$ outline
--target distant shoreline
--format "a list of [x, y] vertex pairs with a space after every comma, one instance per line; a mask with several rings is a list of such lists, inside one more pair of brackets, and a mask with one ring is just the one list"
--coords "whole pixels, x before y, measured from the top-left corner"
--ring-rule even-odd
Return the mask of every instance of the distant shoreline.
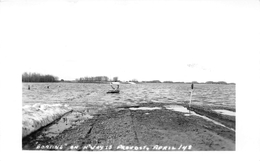
[[[112, 82], [84, 82], [68, 81], [58, 81], [56, 82], [21, 82], [24, 83], [79, 83], [94, 84], [108, 84]], [[193, 82], [183, 82], [185, 83], [179, 82], [135, 82], [133, 83], [140, 84], [192, 84], [192, 83]], [[206, 84], [211, 85], [209, 84], [218, 85], [236, 85], [236, 83], [193, 83], [193, 84]], [[127, 82], [122, 82], [118, 81], [122, 84], [131, 84]]]

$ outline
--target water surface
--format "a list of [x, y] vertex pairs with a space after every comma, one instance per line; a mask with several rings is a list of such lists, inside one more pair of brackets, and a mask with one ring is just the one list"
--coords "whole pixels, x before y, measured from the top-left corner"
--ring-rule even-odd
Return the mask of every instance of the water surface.
[[[114, 107], [132, 105], [137, 105], [141, 103], [157, 102], [166, 103], [176, 103], [181, 104], [188, 103], [190, 98], [190, 84], [178, 84], [156, 83], [138, 84], [134, 85], [130, 84], [121, 84], [119, 89], [121, 89], [119, 94], [107, 94], [106, 92], [111, 89], [109, 84], [74, 83], [23, 83], [23, 106], [37, 103], [52, 104], [60, 103], [72, 106], [89, 107]], [[230, 108], [235, 108], [235, 85], [225, 85], [203, 84], [195, 84], [192, 96], [192, 104], [203, 106], [221, 107]], [[29, 84], [31, 86], [31, 90], [27, 90]]]

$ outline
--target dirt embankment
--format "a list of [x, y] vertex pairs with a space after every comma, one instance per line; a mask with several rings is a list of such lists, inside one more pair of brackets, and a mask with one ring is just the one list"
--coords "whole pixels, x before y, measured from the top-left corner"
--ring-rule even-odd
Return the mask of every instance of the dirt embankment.
[[40, 135], [42, 129], [23, 140], [23, 149], [26, 150], [78, 150], [135, 150], [190, 150], [196, 151], [203, 150], [235, 150], [235, 132], [224, 127], [220, 126], [196, 116], [186, 116], [182, 113], [169, 110], [164, 108], [155, 110], [131, 110], [125, 106], [124, 108], [106, 109], [97, 114], [92, 118], [75, 127], [65, 130], [57, 136], [52, 138], [37, 139]]

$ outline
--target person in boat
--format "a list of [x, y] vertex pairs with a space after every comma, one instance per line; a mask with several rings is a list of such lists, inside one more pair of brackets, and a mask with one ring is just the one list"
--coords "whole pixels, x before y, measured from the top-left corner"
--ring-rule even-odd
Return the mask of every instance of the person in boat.
[[119, 92], [119, 85], [117, 85], [117, 88], [113, 87], [112, 83], [110, 83], [111, 86], [113, 90], [117, 91], [118, 90]]

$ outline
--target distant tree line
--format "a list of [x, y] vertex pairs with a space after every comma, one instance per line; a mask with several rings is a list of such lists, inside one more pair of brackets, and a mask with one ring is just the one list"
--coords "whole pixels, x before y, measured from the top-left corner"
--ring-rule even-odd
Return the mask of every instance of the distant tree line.
[[154, 80], [150, 81], [142, 81], [142, 83], [167, 83], [182, 84], [192, 84], [190, 83], [197, 84], [233, 84], [233, 85], [236, 83], [228, 83], [224, 81], [220, 81], [214, 82], [215, 81], [200, 82], [195, 81], [189, 82], [180, 82], [166, 81], [160, 82], [162, 81], [157, 80]]
[[167, 81], [163, 81], [163, 83], [169, 83], [180, 84], [184, 84], [186, 82], [179, 82]]
[[142, 83], [161, 83], [161, 81], [157, 80], [153, 80], [149, 81], [142, 81]]
[[163, 83], [175, 83], [172, 81], [163, 81]]
[[233, 83], [228, 83], [224, 81], [216, 81], [218, 82], [211, 81], [201, 82], [194, 81], [190, 82], [185, 82], [185, 84], [192, 84], [190, 83], [197, 84], [235, 84]]
[[90, 83], [105, 82], [113, 81], [115, 82], [119, 81], [118, 78], [119, 77], [113, 77], [113, 79], [110, 79], [106, 76], [96, 76], [94, 77], [82, 77], [78, 79], [76, 79], [76, 82], [83, 83]]
[[60, 81], [58, 79], [58, 77], [51, 75], [48, 74], [46, 75], [41, 74], [37, 73], [28, 73], [26, 72], [22, 74], [22, 82], [56, 82]]
[[224, 81], [215, 81], [217, 82], [213, 81], [209, 81], [203, 82], [191, 81], [193, 82], [184, 82], [187, 84], [193, 83], [194, 84], [233, 84], [233, 85], [236, 83], [228, 83]]
[[220, 81], [216, 82], [212, 81], [207, 81], [206, 84], [229, 84], [224, 81]]
[[140, 82], [136, 79], [131, 79], [133, 80], [129, 80], [129, 82], [139, 83]]

